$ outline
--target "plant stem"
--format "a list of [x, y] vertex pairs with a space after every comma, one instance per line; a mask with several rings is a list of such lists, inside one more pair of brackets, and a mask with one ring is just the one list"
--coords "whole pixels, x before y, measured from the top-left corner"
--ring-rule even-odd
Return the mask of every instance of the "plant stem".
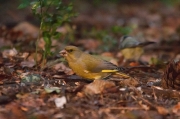
[[37, 40], [36, 41], [36, 47], [35, 58], [36, 66], [37, 68], [37, 63], [38, 63], [37, 59], [38, 47], [38, 43], [40, 40], [41, 33], [42, 27], [42, 22], [41, 22], [39, 31]]
[[36, 47], [35, 56], [36, 68], [37, 68], [38, 61], [37, 60], [38, 47], [38, 43], [40, 40], [42, 27], [43, 20], [42, 22], [43, 18], [42, 16], [43, 16], [42, 12], [43, 14], [42, 9], [42, 2], [43, 1], [39, 0], [41, 8], [40, 6], [41, 13], [41, 17], [40, 15], [41, 22], [39, 31], [37, 40], [36, 41]]

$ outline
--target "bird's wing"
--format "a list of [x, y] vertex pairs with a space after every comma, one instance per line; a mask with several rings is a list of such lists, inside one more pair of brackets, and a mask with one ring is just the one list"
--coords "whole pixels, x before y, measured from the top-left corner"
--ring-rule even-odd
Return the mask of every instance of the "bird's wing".
[[100, 62], [99, 65], [96, 66], [98, 67], [91, 69], [93, 72], [102, 72], [102, 70], [117, 70], [118, 67], [110, 62], [106, 61], [107, 60], [102, 60], [101, 64]]
[[120, 49], [130, 48], [141, 47], [142, 47], [152, 44], [157, 43], [155, 42], [148, 41], [146, 42], [133, 42], [135, 43], [132, 42], [125, 45], [123, 46], [125, 47]]
[[112, 63], [102, 59], [96, 56], [91, 56], [93, 55], [86, 54], [85, 58], [81, 58], [84, 59], [84, 63], [85, 69], [89, 72], [94, 73], [98, 73], [103, 71], [101, 70], [112, 70], [117, 69], [117, 66], [113, 64]]
[[141, 47], [145, 46], [156, 43], [157, 42], [148, 41], [146, 42], [142, 42], [137, 45]]
[[117, 66], [113, 64], [112, 63], [105, 60], [99, 59], [101, 60], [97, 60], [96, 63], [96, 65], [94, 67], [90, 66], [88, 66], [88, 70], [93, 73], [98, 73], [103, 71], [101, 70], [112, 70], [117, 69]]

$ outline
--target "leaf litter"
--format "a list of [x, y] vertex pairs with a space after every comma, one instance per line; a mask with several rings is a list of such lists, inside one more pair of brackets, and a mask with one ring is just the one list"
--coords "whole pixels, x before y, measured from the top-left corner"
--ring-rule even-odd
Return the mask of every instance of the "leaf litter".
[[[78, 118], [92, 118], [115, 119], [119, 118], [126, 119], [137, 119], [141, 118], [150, 119], [150, 118], [157, 119], [175, 119], [180, 117], [180, 62], [178, 57], [180, 52], [179, 31], [179, 20], [178, 7], [168, 8], [156, 1], [154, 4], [139, 4], [129, 5], [132, 7], [127, 7], [128, 5], [122, 5], [109, 12], [104, 12], [103, 6], [99, 11], [90, 8], [85, 15], [81, 14], [72, 21], [76, 28], [71, 30], [67, 25], [60, 27], [59, 32], [66, 34], [70, 31], [77, 34], [73, 37], [80, 40], [71, 43], [84, 48], [85, 52], [100, 54], [108, 60], [114, 62], [119, 65], [126, 67], [125, 73], [131, 76], [130, 78], [125, 78], [118, 76], [113, 76], [106, 80], [100, 80], [88, 81], [74, 75], [72, 71], [63, 60], [57, 60], [53, 56], [52, 60], [48, 60], [46, 66], [41, 70], [37, 67], [34, 58], [35, 52], [32, 47], [36, 40], [38, 28], [27, 22], [23, 22], [17, 25], [12, 29], [5, 26], [0, 27], [1, 50], [0, 61], [0, 119], [24, 119], [35, 118], [39, 119]], [[132, 29], [131, 35], [136, 36], [141, 40], [145, 39], [149, 41], [155, 41], [157, 44], [145, 48], [145, 52], [141, 58], [141, 62], [133, 61], [128, 61], [124, 62], [123, 56], [116, 46], [108, 51], [99, 48], [105, 41], [98, 40], [104, 37], [94, 37], [97, 36], [105, 36], [107, 32], [96, 34], [95, 33], [100, 31], [84, 32], [94, 28], [102, 30], [114, 25], [119, 25], [124, 26], [129, 25]], [[124, 34], [119, 31], [109, 32], [118, 40]], [[54, 51], [63, 49], [63, 41], [55, 43]], [[38, 51], [38, 63], [42, 62], [42, 54]], [[39, 47], [43, 49], [44, 47], [43, 43], [39, 43]], [[17, 46], [8, 48], [7, 46], [13, 46]], [[138, 36], [137, 34], [143, 34]], [[81, 4], [86, 4], [82, 2]]]

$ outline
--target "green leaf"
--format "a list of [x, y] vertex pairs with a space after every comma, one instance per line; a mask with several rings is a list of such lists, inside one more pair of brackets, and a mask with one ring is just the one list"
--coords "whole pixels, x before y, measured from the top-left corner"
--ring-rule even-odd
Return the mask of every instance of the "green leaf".
[[41, 5], [39, 1], [33, 1], [35, 2], [31, 2], [32, 7], [31, 7], [33, 14], [37, 16], [38, 14], [38, 16], [41, 15], [39, 16], [43, 15], [39, 13], [39, 8], [41, 8]]
[[25, 8], [30, 5], [30, 1], [28, 0], [21, 0], [21, 3], [18, 7], [18, 9], [22, 9]]
[[18, 9], [22, 9], [27, 7], [28, 5], [29, 4], [25, 4], [23, 3], [19, 5], [18, 8]]
[[44, 33], [43, 31], [43, 36], [45, 43], [49, 44], [51, 40], [50, 39], [51, 36], [50, 36], [49, 32], [45, 31]]
[[70, 5], [70, 6], [67, 7], [67, 10], [70, 11], [74, 8]]
[[[70, 17], [71, 18], [76, 15], [75, 14], [73, 11], [73, 5], [72, 3], [68, 4], [66, 4], [66, 2], [62, 0], [21, 0], [22, 2], [19, 6], [19, 8], [23, 8], [29, 6], [31, 6], [32, 11], [35, 17], [39, 18], [41, 24], [40, 25], [40, 31], [45, 42], [45, 49], [43, 54], [43, 58], [47, 58], [48, 55], [52, 54], [51, 50], [52, 46], [52, 38], [58, 39], [62, 34], [57, 32], [56, 31], [58, 27], [62, 26], [64, 22], [70, 21]], [[71, 39], [73, 39], [72, 37]]]
[[55, 32], [53, 35], [53, 39], [59, 39], [62, 34], [63, 33]]

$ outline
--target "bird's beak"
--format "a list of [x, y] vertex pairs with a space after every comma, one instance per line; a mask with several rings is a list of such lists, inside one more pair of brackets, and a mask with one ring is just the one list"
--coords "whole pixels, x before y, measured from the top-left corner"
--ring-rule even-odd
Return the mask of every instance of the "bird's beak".
[[67, 56], [67, 51], [65, 50], [63, 50], [59, 52], [61, 56]]

